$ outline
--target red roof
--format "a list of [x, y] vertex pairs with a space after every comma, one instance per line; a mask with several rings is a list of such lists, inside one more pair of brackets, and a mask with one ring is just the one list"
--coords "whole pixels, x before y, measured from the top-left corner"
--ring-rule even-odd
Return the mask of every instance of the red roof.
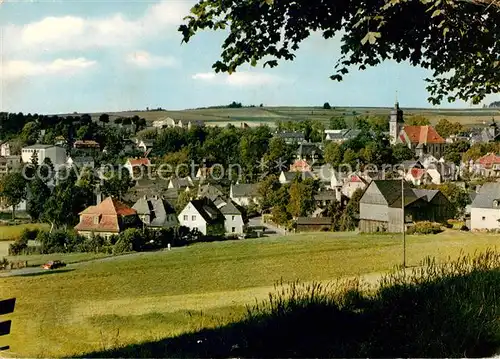
[[426, 170], [425, 169], [413, 168], [410, 171], [411, 176], [416, 179], [418, 179], [422, 177], [426, 172]]
[[493, 153], [489, 153], [479, 158], [476, 162], [486, 167], [490, 166], [494, 164], [500, 164], [500, 156], [496, 155]]
[[138, 212], [119, 201], [110, 197], [108, 197], [98, 205], [89, 207], [80, 213], [80, 221], [75, 229], [79, 231], [106, 232], [119, 233], [121, 229], [120, 224], [121, 222], [119, 217], [123, 217], [135, 215]]
[[303, 160], [297, 160], [290, 166], [290, 170], [291, 172], [295, 172], [299, 171], [302, 172], [307, 171], [311, 171], [311, 168], [307, 161]]
[[349, 179], [349, 182], [364, 182], [362, 183], [367, 182], [360, 177], [361, 176], [355, 175], [351, 175]]
[[138, 159], [128, 159], [128, 164], [129, 162], [131, 166], [139, 166], [143, 165], [144, 166], [148, 166], [151, 164], [149, 159], [147, 158], [142, 158]]
[[87, 147], [98, 148], [101, 146], [96, 141], [92, 140], [78, 140], [74, 142], [74, 147]]
[[423, 144], [438, 144], [445, 143], [445, 141], [437, 132], [432, 126], [404, 126], [403, 130], [406, 134], [411, 143], [418, 144], [422, 143]]

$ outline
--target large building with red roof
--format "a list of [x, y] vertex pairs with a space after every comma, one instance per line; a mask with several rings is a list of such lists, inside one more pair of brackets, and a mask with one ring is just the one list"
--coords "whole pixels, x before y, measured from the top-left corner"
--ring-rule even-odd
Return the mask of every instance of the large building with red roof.
[[113, 235], [117, 235], [126, 229], [136, 224], [138, 219], [136, 210], [111, 197], [108, 197], [100, 203], [94, 206], [90, 206], [80, 213], [80, 222], [75, 226], [75, 230], [81, 235], [89, 237], [93, 234], [108, 238]]
[[396, 143], [403, 143], [413, 150], [418, 158], [428, 153], [438, 159], [443, 156], [446, 144], [446, 142], [436, 131], [433, 126], [428, 125], [424, 126], [404, 126], [400, 132]]

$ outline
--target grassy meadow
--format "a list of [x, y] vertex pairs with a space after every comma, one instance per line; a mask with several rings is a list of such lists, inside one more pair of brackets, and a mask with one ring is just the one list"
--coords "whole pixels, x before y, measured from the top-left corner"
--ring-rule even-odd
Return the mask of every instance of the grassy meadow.
[[21, 234], [23, 230], [28, 229], [32, 230], [35, 229], [43, 229], [48, 230], [50, 225], [38, 223], [34, 223], [32, 224], [9, 225], [0, 225], [0, 241], [9, 241], [13, 240]]
[[[336, 116], [344, 116], [348, 122], [356, 116], [363, 115], [376, 115], [387, 116], [392, 108], [336, 107], [330, 110], [325, 110], [321, 107], [247, 107], [238, 109], [222, 108], [195, 109], [179, 111], [126, 111], [109, 113], [112, 122], [116, 117], [130, 117], [137, 115], [144, 118], [151, 123], [156, 120], [172, 117], [177, 120], [203, 120], [208, 125], [224, 126], [228, 124], [240, 126], [243, 122], [250, 126], [256, 126], [263, 124], [274, 125], [276, 120], [295, 121], [308, 119], [321, 121], [328, 124], [330, 118]], [[429, 119], [433, 125], [441, 119], [445, 118], [453, 122], [457, 121], [466, 126], [483, 126], [485, 122], [490, 121], [492, 117], [500, 115], [500, 109], [426, 109], [408, 108], [403, 107], [406, 117], [420, 115]], [[101, 113], [94, 113], [93, 118], [97, 120]]]
[[[11, 335], [0, 338], [0, 346], [10, 344], [10, 356], [35, 357], [71, 356], [130, 344], [156, 340], [198, 330], [222, 325], [238, 320], [244, 315], [246, 306], [267, 297], [277, 281], [330, 281], [342, 277], [361, 276], [368, 281], [376, 281], [381, 274], [390, 270], [401, 263], [402, 249], [400, 236], [316, 233], [257, 239], [199, 244], [170, 251], [137, 254], [81, 263], [69, 266], [63, 270], [0, 279], [0, 298], [17, 297]], [[461, 252], [472, 253], [495, 247], [500, 240], [500, 236], [481, 234], [449, 232], [433, 236], [408, 236], [408, 265], [416, 265], [424, 258], [430, 255], [441, 261], [458, 256]], [[60, 254], [57, 259], [67, 260], [71, 256]]]

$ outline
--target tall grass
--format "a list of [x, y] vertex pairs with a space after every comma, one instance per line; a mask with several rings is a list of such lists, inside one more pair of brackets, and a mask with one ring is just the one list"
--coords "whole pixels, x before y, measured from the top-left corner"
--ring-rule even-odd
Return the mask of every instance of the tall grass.
[[492, 249], [472, 256], [464, 255], [440, 265], [430, 258], [425, 259], [421, 266], [410, 270], [401, 268], [383, 277], [376, 288], [368, 288], [366, 284], [358, 280], [343, 281], [325, 285], [320, 284], [280, 283], [266, 301], [250, 306], [244, 319], [239, 322], [213, 329], [206, 329], [173, 338], [139, 344], [104, 352], [85, 354], [86, 357], [260, 357], [487, 357], [498, 353], [500, 346], [500, 254]]

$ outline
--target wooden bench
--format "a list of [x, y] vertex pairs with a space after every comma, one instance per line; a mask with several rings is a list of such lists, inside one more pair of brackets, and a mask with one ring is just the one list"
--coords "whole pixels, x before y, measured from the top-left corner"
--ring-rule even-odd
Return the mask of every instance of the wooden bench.
[[[16, 298], [11, 298], [13, 299], [9, 299], [0, 301], [0, 316], [8, 314], [13, 313], [15, 305]], [[8, 321], [0, 321], [0, 336], [2, 336], [10, 334], [11, 326], [11, 320], [6, 320]], [[0, 351], [8, 350], [11, 347], [7, 346], [3, 346], [5, 347], [0, 347]]]

